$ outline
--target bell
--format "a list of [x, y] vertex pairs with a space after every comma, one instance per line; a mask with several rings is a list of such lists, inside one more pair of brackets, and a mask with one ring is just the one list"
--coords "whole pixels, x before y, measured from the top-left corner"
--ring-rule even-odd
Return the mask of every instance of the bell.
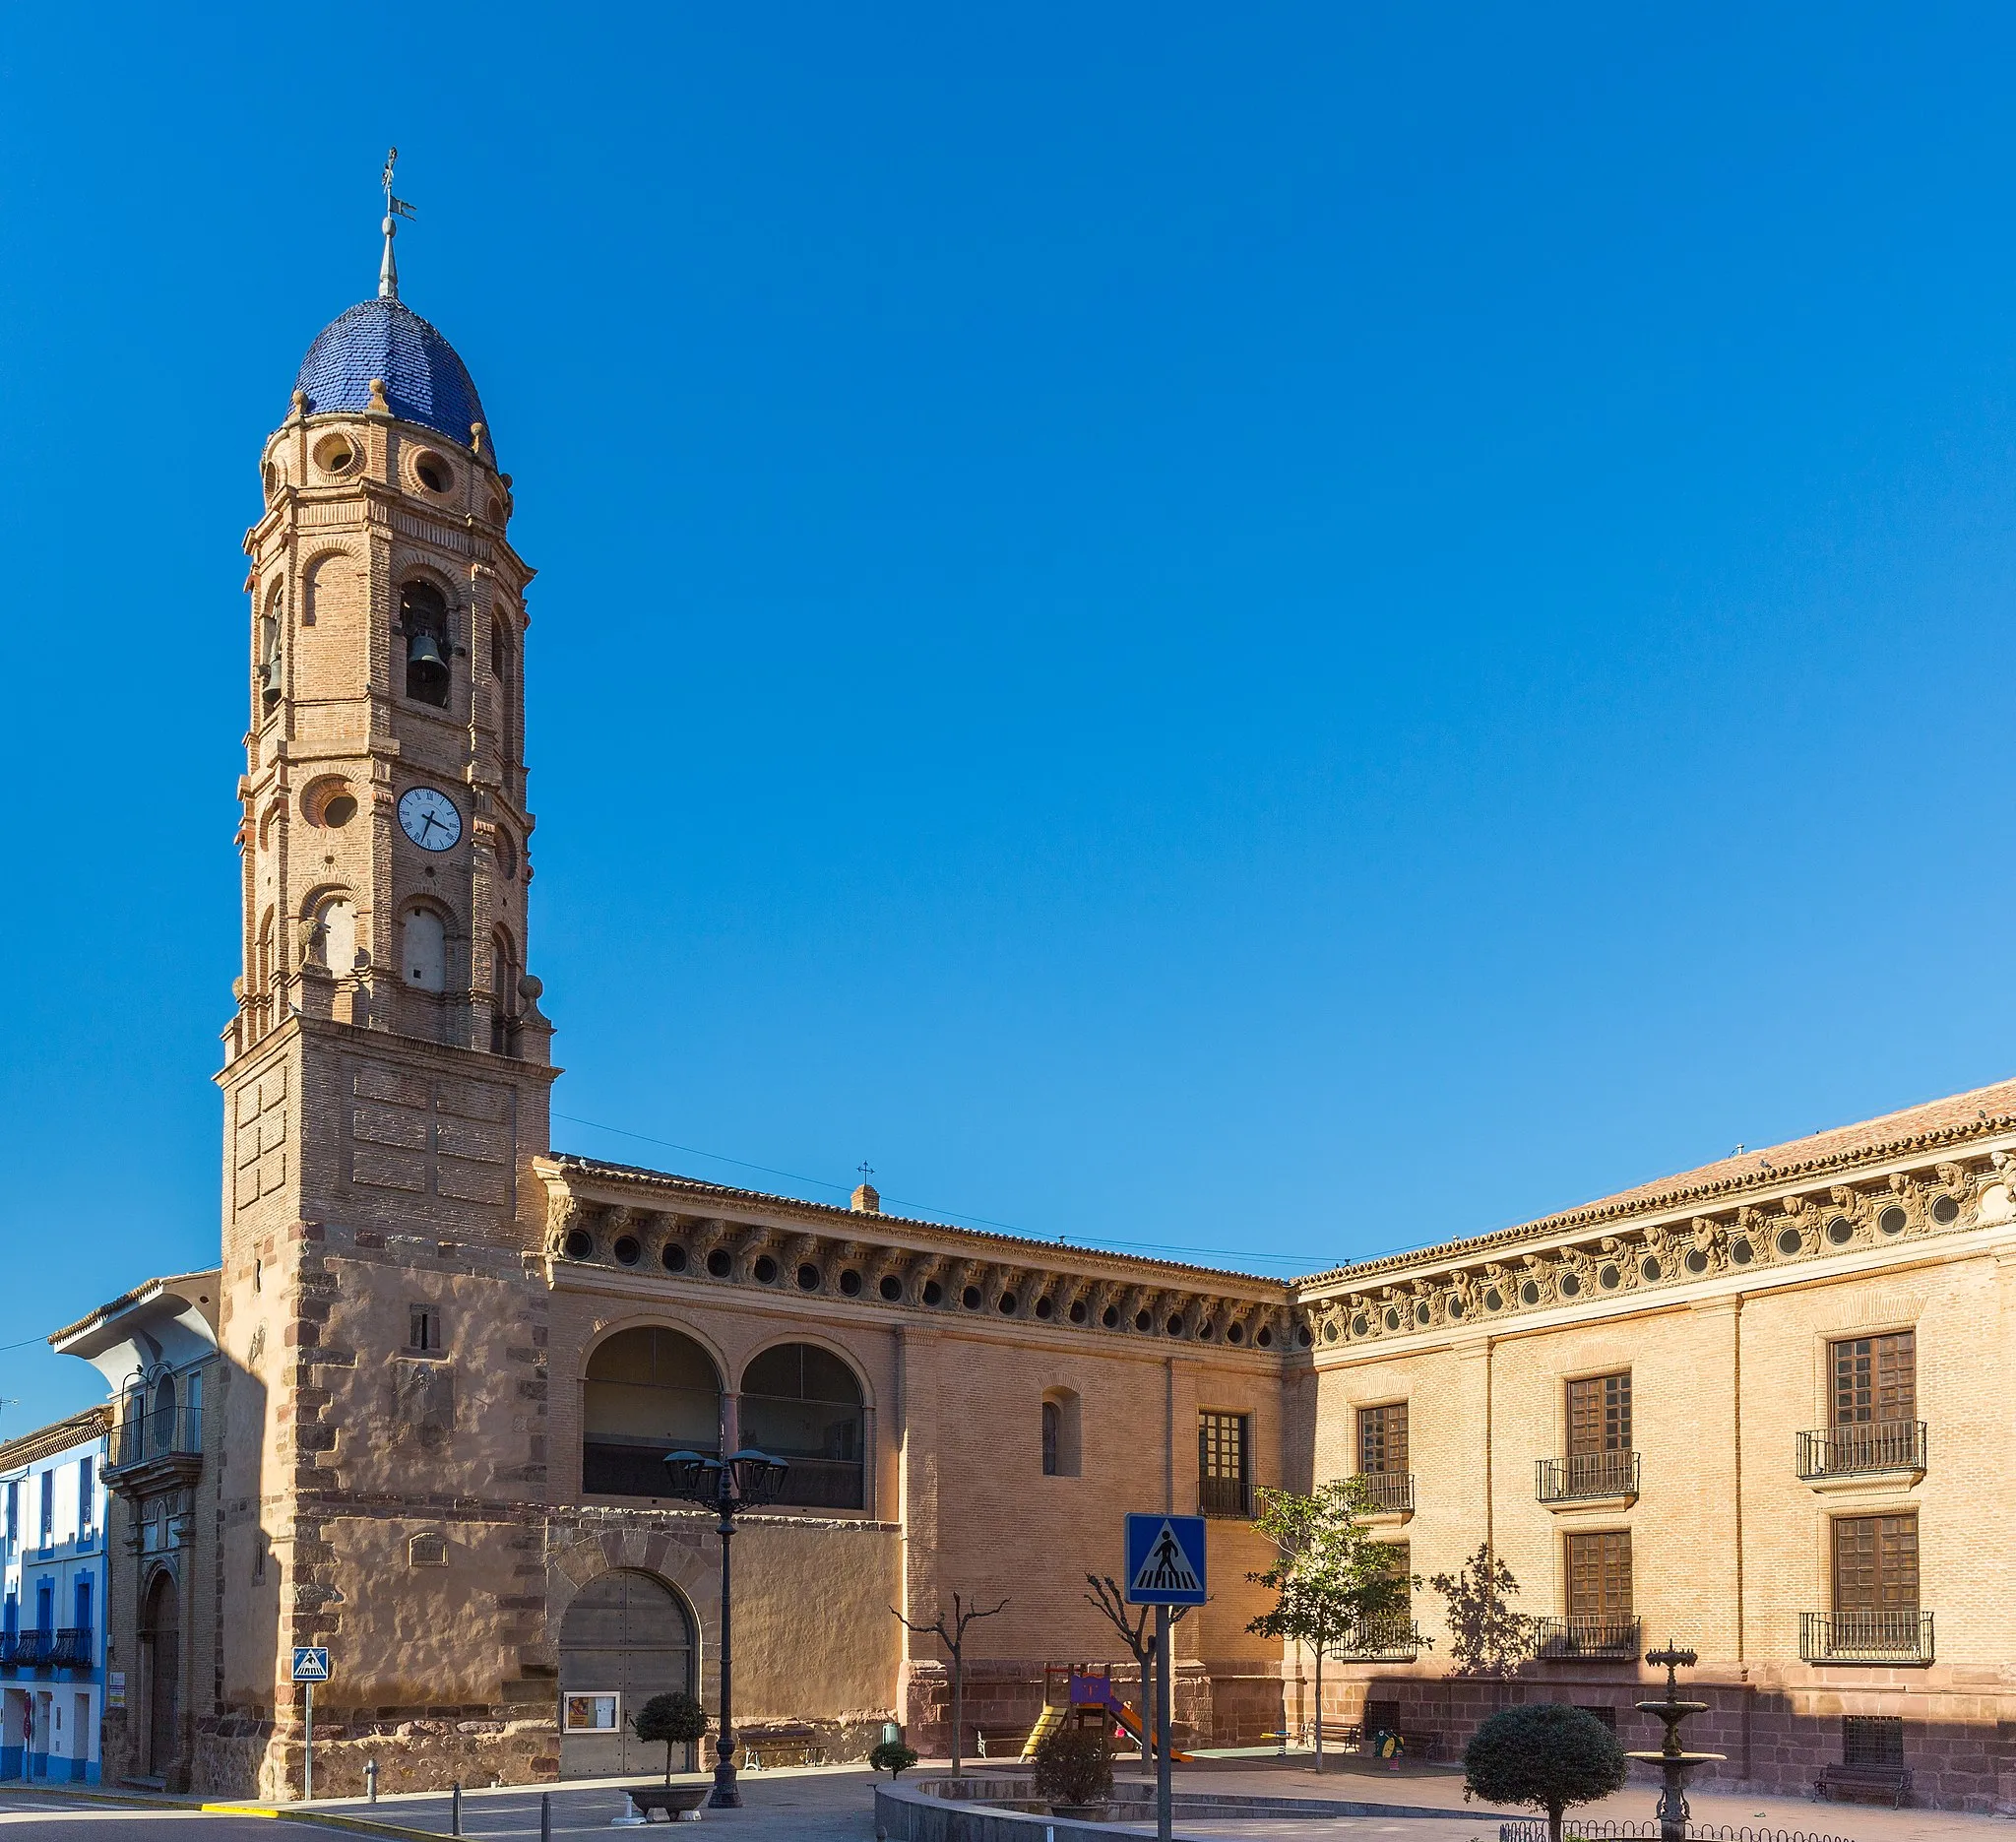
[[409, 648], [409, 667], [425, 667], [446, 671], [447, 667], [439, 648], [436, 636], [429, 630], [422, 629], [411, 637]]
[[269, 711], [277, 705], [283, 695], [282, 674], [282, 661], [276, 653], [260, 666], [259, 676], [263, 706]]
[[430, 629], [423, 629], [410, 636], [408, 655], [408, 694], [427, 702], [445, 706], [448, 700], [449, 668], [435, 634]]

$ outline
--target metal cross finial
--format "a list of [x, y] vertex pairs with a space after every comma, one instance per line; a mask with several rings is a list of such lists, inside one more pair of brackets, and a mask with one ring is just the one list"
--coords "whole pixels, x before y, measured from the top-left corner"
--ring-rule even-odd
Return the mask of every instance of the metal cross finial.
[[872, 1167], [865, 1160], [856, 1168], [864, 1181], [874, 1174]]
[[379, 298], [397, 300], [399, 296], [398, 276], [394, 251], [397, 220], [402, 217], [410, 219], [415, 215], [413, 206], [394, 195], [393, 185], [398, 151], [396, 147], [389, 150], [381, 177], [386, 203], [386, 212], [382, 227], [385, 240], [378, 288]]

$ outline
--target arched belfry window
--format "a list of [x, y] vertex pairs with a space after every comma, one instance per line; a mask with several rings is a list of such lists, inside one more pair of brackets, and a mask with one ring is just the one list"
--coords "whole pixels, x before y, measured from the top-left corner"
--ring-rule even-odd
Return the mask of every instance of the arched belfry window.
[[451, 641], [447, 601], [441, 591], [429, 582], [415, 579], [403, 585], [401, 603], [406, 695], [412, 700], [443, 708], [449, 704]]
[[743, 1377], [740, 1410], [741, 1442], [788, 1461], [789, 1467], [779, 1502], [803, 1506], [854, 1510], [864, 1507], [864, 1408], [861, 1387], [847, 1365], [827, 1350], [808, 1344], [785, 1344], [764, 1352], [749, 1363]]
[[672, 1449], [687, 1449], [713, 1454], [720, 1450], [721, 1381], [710, 1356], [692, 1339], [668, 1328], [642, 1327], [617, 1333], [596, 1348], [587, 1365], [583, 1401], [583, 1491], [588, 1493], [666, 1498], [670, 1491], [662, 1460]]
[[270, 714], [280, 702], [284, 691], [282, 657], [282, 585], [276, 584], [268, 598], [265, 611], [260, 620], [257, 669], [261, 714]]
[[492, 944], [492, 1051], [501, 1054], [516, 1054], [518, 1048], [519, 967], [510, 934], [500, 928], [494, 934]]
[[431, 909], [417, 908], [405, 915], [402, 929], [402, 978], [407, 985], [420, 990], [436, 993], [445, 992], [447, 982], [447, 953], [446, 926], [441, 915]]

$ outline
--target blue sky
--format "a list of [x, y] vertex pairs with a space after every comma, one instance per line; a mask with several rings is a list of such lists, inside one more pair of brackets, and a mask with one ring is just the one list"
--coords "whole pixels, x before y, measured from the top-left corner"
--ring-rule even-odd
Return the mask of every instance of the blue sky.
[[[535, 970], [547, 982], [563, 1147], [832, 1200], [865, 1158], [895, 1206], [1283, 1272], [1517, 1221], [1652, 1175], [2010, 1074], [2009, 623], [2016, 574], [2016, 21], [1998, 8], [424, 8], [397, 14], [114, 6], [18, 11], [0, 47], [0, 522], [7, 1018], [0, 1345], [37, 1336], [144, 1276], [216, 1258], [220, 1143], [215, 1071], [236, 955], [235, 796], [246, 697], [241, 534], [258, 512], [257, 456], [314, 333], [374, 286], [382, 152], [402, 147], [404, 293], [454, 340], [481, 386], [536, 582], [530, 653]], [[1, 1433], [95, 1398], [93, 1373], [33, 1346], [0, 1354]]]

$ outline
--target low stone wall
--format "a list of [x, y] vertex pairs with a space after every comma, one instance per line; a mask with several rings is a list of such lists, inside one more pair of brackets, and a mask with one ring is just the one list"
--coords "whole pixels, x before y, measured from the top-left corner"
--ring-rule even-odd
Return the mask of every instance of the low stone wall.
[[[318, 1798], [365, 1795], [365, 1763], [376, 1758], [380, 1794], [439, 1789], [458, 1781], [466, 1787], [547, 1783], [559, 1777], [559, 1735], [553, 1720], [409, 1721], [373, 1726], [317, 1727], [314, 1750], [314, 1788]], [[199, 1736], [195, 1788], [207, 1794], [287, 1803], [300, 1797], [305, 1747], [299, 1727], [275, 1728], [272, 1723], [224, 1722]]]

